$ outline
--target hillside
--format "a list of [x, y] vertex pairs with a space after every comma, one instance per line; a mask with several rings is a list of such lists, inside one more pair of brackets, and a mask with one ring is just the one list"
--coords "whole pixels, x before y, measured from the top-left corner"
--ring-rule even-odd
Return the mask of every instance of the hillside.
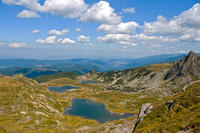
[[[108, 133], [131, 133], [135, 123], [137, 121], [137, 117], [133, 116], [129, 118], [111, 121], [101, 124], [94, 120], [63, 114], [65, 108], [70, 106], [72, 103], [72, 99], [77, 98], [89, 99], [98, 103], [104, 103], [106, 107], [109, 111], [122, 114], [125, 113], [133, 113], [140, 114], [140, 109], [145, 104], [149, 105], [152, 104], [151, 110], [137, 126], [135, 132], [150, 132], [154, 133], [159, 132], [172, 132], [187, 131], [198, 132], [200, 128], [199, 114], [200, 110], [199, 106], [200, 100], [200, 82], [192, 82], [198, 80], [199, 64], [198, 66], [199, 56], [192, 52], [191, 52], [179, 61], [168, 63], [158, 64], [132, 69], [127, 69], [118, 71], [100, 72], [92, 71], [82, 75], [78, 75], [73, 72], [63, 72], [36, 78], [37, 81], [27, 78], [21, 74], [13, 76], [5, 76], [0, 73], [0, 132], [68, 132], [77, 133], [81, 132], [92, 133], [97, 132]], [[73, 86], [80, 87], [80, 89], [59, 93], [48, 91], [48, 86]], [[99, 82], [96, 84], [82, 83], [78, 82], [81, 80], [92, 80]], [[184, 73], [181, 76], [177, 73]], [[36, 81], [43, 82], [40, 84]], [[171, 76], [167, 76], [172, 72]]]
[[179, 61], [177, 61], [169, 63], [158, 64], [131, 69], [127, 69], [119, 71], [111, 71], [104, 73], [105, 72], [100, 72], [92, 71], [86, 74], [79, 77], [79, 79], [86, 80], [94, 80], [104, 84], [107, 89], [110, 90], [119, 90], [127, 92], [135, 92], [143, 90], [159, 91], [158, 90], [168, 94], [179, 92], [181, 87], [193, 81], [198, 80], [198, 76], [200, 73], [199, 56], [193, 52], [191, 51], [188, 55], [184, 57]]
[[139, 124], [134, 133], [148, 132], [149, 133], [157, 133], [161, 132], [163, 133], [167, 132], [174, 133], [180, 132], [179, 133], [185, 132], [192, 133], [199, 133], [200, 131], [200, 83], [196, 83], [191, 85], [187, 88], [185, 92], [182, 92], [170, 97], [165, 98], [161, 101], [158, 102], [153, 105], [154, 107], [151, 111], [151, 113], [145, 117], [143, 121]]
[[56, 119], [56, 117], [60, 117], [62, 111], [62, 107], [61, 104], [56, 101], [56, 97], [53, 95], [47, 92], [46, 88], [43, 87], [33, 80], [25, 78], [23, 75], [16, 75], [12, 77], [4, 76], [0, 78], [1, 82], [0, 83], [0, 119], [1, 119], [0, 123], [0, 127], [1, 127], [8, 132], [16, 132], [26, 130], [36, 129], [40, 127], [41, 129], [40, 125], [44, 126], [48, 126], [48, 123], [53, 123], [55, 124], [54, 128], [57, 124]]
[[80, 75], [74, 72], [60, 72], [58, 73], [52, 74], [40, 76], [38, 76], [35, 78], [34, 78], [37, 82], [41, 83], [39, 82], [45, 82], [56, 79], [61, 78], [69, 78], [74, 79], [78, 76]]
[[153, 90], [157, 90], [161, 89], [161, 85], [164, 84], [165, 81], [163, 79], [166, 73], [171, 67], [173, 65], [165, 63], [164, 64], [160, 64], [142, 67], [134, 69], [127, 69], [120, 71], [110, 71], [106, 73], [92, 71], [80, 77], [80, 79], [96, 80], [97, 81], [104, 84], [108, 90], [119, 90], [127, 92], [135, 92], [148, 89]]
[[7, 76], [1, 76], [0, 79], [0, 132], [4, 133], [33, 132], [37, 133], [40, 132], [70, 132], [74, 131], [80, 127], [85, 125], [89, 126], [91, 123], [94, 127], [97, 123], [95, 121], [89, 120], [85, 120], [81, 118], [70, 116], [63, 115], [64, 107], [69, 106], [71, 99], [67, 97], [62, 99], [63, 95], [51, 92], [48, 91], [46, 86], [40, 86], [36, 81], [27, 78], [22, 75], [16, 75], [11, 77]]

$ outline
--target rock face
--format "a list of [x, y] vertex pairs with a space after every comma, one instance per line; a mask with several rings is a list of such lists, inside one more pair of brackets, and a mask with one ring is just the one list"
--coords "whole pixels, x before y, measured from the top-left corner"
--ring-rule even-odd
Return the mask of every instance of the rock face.
[[168, 106], [168, 111], [170, 111], [174, 106], [174, 101], [168, 101], [164, 104]]
[[138, 68], [132, 69], [127, 69], [119, 71], [99, 72], [92, 71], [84, 75], [79, 76], [77, 79], [80, 80], [87, 80], [98, 81], [98, 83], [103, 83], [106, 89], [111, 90], [118, 90], [126, 92], [133, 92], [142, 91], [146, 89], [150, 89], [154, 90], [163, 89], [159, 86], [164, 83], [163, 78], [167, 72], [172, 66], [172, 64], [168, 63], [164, 63], [162, 64], [155, 64], [150, 66], [146, 66]]
[[164, 80], [168, 80], [168, 79], [172, 78], [172, 80], [175, 80], [176, 78], [190, 76], [199, 77], [200, 75], [200, 58], [197, 54], [192, 51], [190, 51], [188, 55], [183, 58], [179, 61], [175, 62], [173, 66], [167, 73], [164, 78]]
[[122, 124], [117, 125], [117, 128], [110, 132], [111, 133], [132, 133], [132, 127], [133, 129], [132, 125], [133, 121], [126, 121]]
[[134, 133], [135, 130], [138, 124], [142, 121], [144, 117], [150, 113], [152, 108], [153, 108], [153, 105], [150, 103], [145, 103], [147, 104], [143, 104], [141, 108], [136, 122], [133, 130], [132, 133]]

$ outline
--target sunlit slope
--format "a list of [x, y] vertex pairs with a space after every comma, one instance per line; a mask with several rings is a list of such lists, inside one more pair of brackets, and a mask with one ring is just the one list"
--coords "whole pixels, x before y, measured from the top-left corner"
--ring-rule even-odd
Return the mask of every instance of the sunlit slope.
[[148, 133], [158, 133], [162, 132], [164, 133], [171, 132], [177, 133], [175, 132], [182, 131], [189, 131], [193, 132], [198, 133], [200, 132], [200, 83], [195, 83], [188, 87], [185, 92], [182, 92], [173, 96], [166, 98], [159, 102], [154, 104], [154, 108], [153, 108], [151, 113], [146, 117], [144, 119], [138, 126], [136, 129], [135, 133], [147, 132]]
[[12, 77], [6, 76], [1, 76], [0, 79], [0, 132], [15, 132], [13, 133], [20, 132], [48, 132], [52, 131], [57, 132], [69, 132], [73, 131], [79, 127], [85, 125], [93, 125], [93, 126], [97, 124], [97, 122], [91, 120], [85, 120], [81, 118], [63, 115], [64, 109], [70, 102], [67, 100], [64, 101], [56, 99], [61, 95], [48, 91], [46, 86], [41, 86], [35, 81], [27, 78], [22, 75], [17, 75]]

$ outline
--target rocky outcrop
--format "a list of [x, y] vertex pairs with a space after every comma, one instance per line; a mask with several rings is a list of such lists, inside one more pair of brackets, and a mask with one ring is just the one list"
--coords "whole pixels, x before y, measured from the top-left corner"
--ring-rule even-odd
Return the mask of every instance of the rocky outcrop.
[[164, 104], [168, 106], [168, 111], [170, 111], [174, 106], [174, 101], [170, 100], [171, 101], [168, 101]]
[[196, 80], [198, 81], [194, 81], [190, 83], [185, 85], [182, 90], [184, 92], [187, 88], [193, 84], [198, 83], [200, 82], [200, 80]]
[[167, 73], [164, 78], [164, 80], [167, 80], [172, 78], [172, 80], [174, 80], [180, 77], [191, 77], [189, 76], [199, 77], [200, 75], [200, 58], [197, 54], [192, 51], [190, 51], [188, 55], [183, 58], [179, 61], [175, 62], [173, 66]]
[[103, 84], [105, 89], [110, 90], [118, 90], [126, 92], [134, 92], [143, 91], [147, 89], [157, 90], [161, 89], [163, 89], [159, 86], [164, 83], [163, 78], [167, 72], [172, 66], [172, 64], [168, 63], [164, 63], [162, 64], [155, 64], [150, 66], [146, 66], [138, 68], [132, 69], [127, 69], [119, 71], [99, 72], [92, 71], [86, 74], [77, 77], [78, 80], [89, 80], [96, 81]]
[[153, 105], [150, 103], [145, 103], [147, 104], [143, 104], [138, 115], [138, 118], [137, 119], [133, 130], [132, 133], [134, 133], [135, 130], [138, 124], [142, 121], [144, 117], [150, 113], [152, 108], [153, 108]]
[[193, 133], [193, 131], [192, 130], [189, 130], [185, 131], [180, 131], [177, 133]]
[[132, 125], [133, 121], [125, 121], [124, 123], [117, 125], [116, 129], [115, 129], [109, 133], [132, 133]]

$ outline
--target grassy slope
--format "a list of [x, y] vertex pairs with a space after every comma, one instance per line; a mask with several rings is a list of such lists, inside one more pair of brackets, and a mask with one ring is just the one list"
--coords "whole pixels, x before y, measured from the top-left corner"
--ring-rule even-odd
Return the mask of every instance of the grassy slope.
[[107, 108], [112, 111], [122, 113], [127, 112], [134, 113], [138, 113], [139, 109], [141, 106], [143, 104], [147, 102], [151, 102], [153, 103], [159, 99], [160, 97], [160, 92], [157, 92], [153, 93], [149, 91], [143, 91], [135, 93], [129, 93], [118, 91], [111, 91], [105, 90], [102, 84], [92, 84], [80, 83], [77, 81], [67, 78], [59, 78], [61, 79], [57, 79], [47, 82], [48, 83], [44, 83], [49, 86], [57, 86], [70, 85], [75, 86], [83, 88], [82, 89], [70, 91], [70, 92], [65, 93], [61, 94], [66, 96], [64, 97], [69, 97], [74, 98], [78, 97], [81, 98], [85, 98], [90, 99], [97, 102], [105, 103]]
[[[153, 132], [175, 132], [181, 130], [186, 130], [195, 127], [197, 131], [199, 128], [199, 121], [200, 116], [198, 112], [200, 112], [199, 97], [199, 89], [200, 84], [197, 84], [190, 87], [184, 93], [180, 93], [172, 97], [165, 98], [161, 101], [160, 94], [163, 92], [154, 92], [145, 90], [135, 93], [127, 93], [119, 91], [110, 91], [104, 90], [102, 84], [84, 84], [69, 78], [63, 78], [55, 79], [41, 85], [34, 82], [34, 81], [18, 75], [13, 77], [0, 77], [0, 132], [6, 131], [11, 132], [48, 132], [52, 131], [57, 132], [75, 132], [75, 130], [86, 127], [90, 127], [88, 132], [96, 132], [105, 131], [105, 127], [110, 129], [108, 131], [115, 129], [115, 125], [123, 123], [127, 120], [121, 120], [109, 122], [104, 125], [98, 124], [96, 121], [83, 119], [79, 117], [75, 117], [66, 115], [62, 115], [64, 107], [70, 106], [72, 98], [78, 97], [91, 99], [97, 102], [105, 103], [108, 109], [114, 112], [125, 113], [123, 112], [137, 113], [142, 104], [149, 102], [153, 103], [155, 107], [152, 112], [137, 128], [136, 132], [142, 132], [146, 131]], [[62, 86], [64, 85], [72, 85], [79, 86], [84, 89], [75, 90], [65, 93], [55, 93], [47, 91], [47, 86]], [[173, 109], [168, 112], [165, 104], [167, 100], [172, 100], [176, 101]], [[165, 65], [155, 65], [158, 67], [150, 66], [148, 67], [154, 72], [159, 71], [169, 66]], [[135, 117], [127, 119], [132, 121]], [[22, 113], [26, 112], [26, 114]]]
[[168, 63], [164, 63], [162, 64], [157, 64], [149, 66], [146, 66], [134, 69], [127, 69], [119, 71], [110, 71], [106, 73], [90, 72], [84, 75], [79, 77], [81, 79], [96, 80], [100, 82], [102, 82], [108, 86], [105, 87], [109, 90], [118, 90], [126, 92], [135, 92], [151, 88], [152, 89], [163, 89], [159, 86], [164, 83], [164, 80], [163, 79], [166, 72], [171, 66], [173, 65]]
[[[185, 130], [186, 131], [192, 129], [193, 129], [193, 132], [199, 133], [200, 131], [200, 83], [196, 83], [188, 87], [185, 92], [182, 92], [175, 95], [174, 96], [163, 99], [161, 102], [154, 104], [154, 107], [151, 113], [146, 117], [144, 119], [139, 125], [136, 129], [136, 133], [147, 132], [157, 133], [161, 132], [165, 133], [170, 132], [175, 133], [181, 130]], [[168, 106], [170, 106], [165, 103], [170, 100], [174, 100], [174, 105], [172, 109], [168, 110]]]
[[41, 86], [32, 80], [28, 79], [21, 75], [15, 75], [17, 76], [10, 77], [6, 76], [6, 77], [0, 77], [0, 132], [6, 131], [9, 132], [48, 132], [52, 131], [57, 132], [72, 132], [79, 127], [84, 126], [91, 126], [89, 125], [95, 126], [99, 124], [94, 121], [90, 120], [86, 120], [78, 117], [68, 116], [63, 115], [63, 107], [66, 107], [70, 105], [70, 99], [65, 98], [65, 101], [58, 99], [58, 97], [62, 98], [62, 95], [55, 93], [49, 92], [45, 86]]
[[73, 79], [77, 77], [78, 76], [80, 75], [74, 72], [59, 72], [59, 73], [47, 75], [39, 76], [35, 78], [34, 78], [37, 82], [41, 83], [42, 82], [46, 82], [54, 79], [61, 78], [65, 78], [65, 77]]
[[[109, 131], [114, 130], [118, 124], [123, 124], [128, 120], [120, 120], [108, 122], [105, 124], [100, 124], [95, 121], [67, 115], [63, 115], [63, 108], [70, 106], [72, 98], [78, 97], [83, 98], [88, 98], [98, 102], [102, 102], [106, 104], [107, 108], [113, 111], [122, 113], [127, 112], [132, 112], [137, 113], [139, 109], [140, 105], [150, 100], [154, 101], [154, 97], [150, 96], [145, 98], [142, 98], [133, 94], [124, 93], [120, 92], [104, 91], [101, 86], [97, 85], [87, 84], [81, 84], [71, 79], [66, 78], [56, 79], [48, 82], [48, 85], [58, 86], [65, 85], [76, 85], [81, 87], [84, 89], [70, 91], [65, 93], [58, 93], [48, 92], [46, 84], [40, 85], [30, 79], [28, 79], [21, 75], [10, 77], [1, 77], [0, 88], [0, 132], [6, 131], [9, 132], [73, 132], [81, 132], [75, 130], [87, 127], [90, 129], [86, 132], [96, 132], [105, 131], [107, 127]], [[127, 119], [132, 121], [136, 118], [134, 116]]]

